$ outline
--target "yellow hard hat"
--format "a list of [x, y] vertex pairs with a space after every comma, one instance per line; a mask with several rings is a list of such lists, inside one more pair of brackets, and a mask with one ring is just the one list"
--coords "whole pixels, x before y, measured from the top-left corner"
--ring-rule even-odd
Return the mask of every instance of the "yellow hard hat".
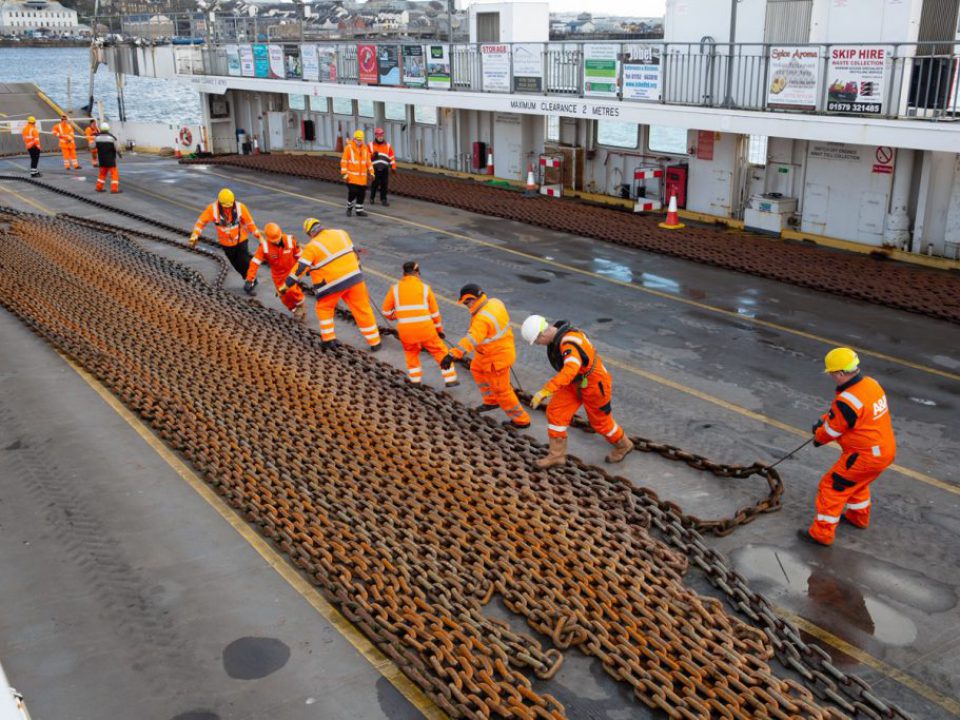
[[224, 188], [219, 192], [218, 196], [218, 200], [221, 205], [227, 207], [233, 206], [235, 201], [235, 195], [230, 189]]
[[311, 217], [304, 220], [303, 227], [304, 231], [308, 236], [312, 237], [317, 233], [323, 229], [323, 225], [319, 219]]
[[824, 361], [824, 373], [843, 372], [852, 372], [858, 369], [859, 365], [859, 357], [853, 349], [846, 347], [840, 347], [832, 350], [827, 353]]
[[28, 124], [32, 124], [36, 123], [36, 118], [33, 116], [29, 116], [27, 120]]
[[365, 135], [363, 131], [364, 130], [356, 130], [353, 135], [354, 139], [362, 141], [365, 139]]

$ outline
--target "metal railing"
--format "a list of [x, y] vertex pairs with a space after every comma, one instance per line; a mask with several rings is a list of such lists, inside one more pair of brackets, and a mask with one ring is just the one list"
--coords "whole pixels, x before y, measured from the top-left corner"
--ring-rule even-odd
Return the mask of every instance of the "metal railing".
[[[946, 120], [956, 120], [960, 93], [960, 44], [931, 43], [808, 45], [728, 44], [704, 41], [699, 43], [634, 42], [626, 43], [582, 43], [560, 42], [512, 44], [489, 46], [465, 43], [437, 44], [382, 42], [376, 44], [397, 46], [392, 58], [404, 58], [403, 46], [417, 45], [427, 74], [432, 74], [430, 48], [442, 47], [439, 71], [449, 76], [449, 82], [410, 82], [410, 86], [473, 92], [496, 92], [548, 96], [581, 97], [628, 103], [654, 103], [775, 112], [834, 113], [871, 117]], [[176, 54], [200, 53], [200, 62], [177, 63], [178, 71], [201, 75], [278, 77], [282, 76], [241, 62], [238, 56], [252, 45], [227, 45], [175, 48]], [[316, 61], [304, 62], [305, 57], [320, 47], [335, 54], [338, 84], [359, 84], [357, 42], [270, 43], [283, 46], [285, 56], [299, 55], [299, 68], [316, 67]], [[402, 73], [394, 73], [390, 85], [403, 86]], [[314, 80], [318, 78], [285, 74], [286, 79]]]

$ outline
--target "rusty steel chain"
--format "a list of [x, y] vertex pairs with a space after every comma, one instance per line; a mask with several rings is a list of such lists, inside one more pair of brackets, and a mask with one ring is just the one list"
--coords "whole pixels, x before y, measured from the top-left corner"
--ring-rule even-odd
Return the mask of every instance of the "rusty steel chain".
[[[565, 649], [574, 647], [599, 660], [609, 676], [632, 687], [636, 699], [672, 718], [776, 718], [909, 717], [873, 695], [865, 681], [836, 669], [825, 652], [809, 643], [712, 550], [672, 506], [626, 480], [575, 460], [546, 472], [535, 467], [543, 447], [429, 387], [410, 385], [404, 373], [349, 345], [322, 351], [319, 336], [299, 323], [206, 283], [199, 273], [141, 247], [127, 235], [70, 221], [0, 210], [0, 303], [96, 377], [194, 465], [215, 490], [286, 552], [326, 596], [447, 713], [454, 718], [565, 718], [565, 709], [554, 697], [534, 687], [528, 673], [547, 681], [559, 670]], [[554, 647], [485, 616], [483, 606], [496, 595]], [[698, 595], [683, 582], [691, 564], [700, 569], [745, 621], [727, 612], [721, 601]], [[775, 656], [807, 685], [777, 673], [769, 663]]]

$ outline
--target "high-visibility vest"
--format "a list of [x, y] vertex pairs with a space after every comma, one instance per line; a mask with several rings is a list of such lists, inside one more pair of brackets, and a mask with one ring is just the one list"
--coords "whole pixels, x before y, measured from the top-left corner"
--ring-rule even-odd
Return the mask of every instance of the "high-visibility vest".
[[36, 148], [40, 149], [40, 136], [36, 124], [29, 123], [22, 129], [22, 136], [26, 149]]
[[472, 366], [479, 371], [486, 371], [509, 368], [516, 359], [516, 355], [513, 332], [510, 326], [510, 319], [504, 304], [498, 298], [488, 298], [483, 294], [471, 308], [472, 319], [468, 333], [457, 344], [466, 353], [475, 352]]
[[398, 334], [401, 342], [412, 344], [435, 338], [438, 332], [443, 332], [442, 321], [437, 303], [431, 288], [415, 275], [406, 275], [388, 291], [382, 305], [383, 314], [390, 320], [396, 320]]
[[319, 288], [315, 294], [319, 298], [345, 289], [364, 281], [358, 258], [348, 232], [341, 229], [328, 229], [322, 231], [308, 243], [301, 253], [299, 265], [309, 272], [314, 288]]
[[816, 430], [815, 439], [823, 444], [835, 440], [845, 453], [857, 453], [891, 461], [897, 451], [886, 393], [877, 381], [870, 377], [859, 375], [839, 387], [830, 409], [822, 418], [823, 424]]
[[395, 154], [391, 144], [388, 142], [380, 143], [373, 141], [368, 146], [372, 164], [375, 170], [389, 167], [396, 168]]
[[354, 142], [349, 142], [344, 149], [341, 160], [341, 175], [346, 175], [348, 184], [366, 185], [373, 171], [368, 147], [364, 144], [358, 145]]
[[93, 147], [96, 137], [100, 131], [95, 125], [91, 125], [86, 128], [84, 132], [89, 144]]
[[67, 121], [61, 121], [54, 126], [52, 133], [58, 137], [61, 146], [67, 146], [75, 144], [74, 130], [71, 124]]
[[571, 384], [581, 384], [591, 376], [596, 369], [604, 373], [605, 369], [592, 343], [582, 331], [571, 327], [566, 323], [558, 325], [558, 333], [547, 349], [549, 361], [557, 373], [543, 388], [549, 392], [555, 393], [562, 387]]
[[254, 280], [261, 265], [266, 262], [270, 268], [273, 277], [277, 284], [281, 284], [296, 266], [300, 256], [300, 248], [295, 238], [289, 234], [285, 234], [281, 236], [281, 242], [276, 244], [268, 242], [266, 237], [262, 237], [259, 243], [255, 254], [252, 259], [245, 280], [250, 281]]
[[219, 202], [215, 201], [208, 206], [199, 217], [194, 228], [194, 232], [201, 233], [206, 225], [212, 222], [216, 227], [219, 244], [226, 247], [233, 247], [246, 240], [249, 232], [259, 237], [260, 234], [247, 208], [241, 202], [236, 202], [230, 211], [221, 207]]

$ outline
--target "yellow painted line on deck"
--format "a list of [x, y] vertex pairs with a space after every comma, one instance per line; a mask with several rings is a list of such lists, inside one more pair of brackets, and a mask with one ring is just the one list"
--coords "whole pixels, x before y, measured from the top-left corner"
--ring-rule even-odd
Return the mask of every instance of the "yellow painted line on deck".
[[863, 664], [908, 688], [922, 697], [946, 710], [955, 716], [960, 717], [960, 701], [942, 693], [903, 671], [880, 660], [822, 628], [799, 616], [781, 607], [776, 607], [777, 613], [820, 641], [833, 647]]
[[[398, 217], [368, 210], [369, 214], [390, 221], [442, 234], [543, 264], [664, 299], [711, 312], [740, 321], [772, 329], [831, 346], [845, 346], [847, 342], [826, 337], [773, 322], [743, 315], [737, 312], [613, 278], [515, 249], [509, 248], [460, 233]], [[960, 374], [931, 367], [889, 354], [853, 345], [858, 352], [871, 357], [956, 381], [960, 381]], [[343, 208], [344, 204], [305, 195], [256, 181], [207, 170], [210, 174], [317, 203]]]
[[155, 436], [152, 431], [93, 376], [68, 357], [57, 351], [64, 360], [145, 442], [262, 557], [264, 561], [343, 636], [365, 659], [429, 720], [448, 720], [448, 716], [441, 710], [387, 657], [382, 653], [306, 580], [299, 571], [291, 566], [286, 559], [232, 510], [221, 497]]
[[23, 202], [45, 213], [54, 214], [54, 212], [42, 204], [26, 196], [3, 185], [0, 185], [0, 189], [11, 194]]

